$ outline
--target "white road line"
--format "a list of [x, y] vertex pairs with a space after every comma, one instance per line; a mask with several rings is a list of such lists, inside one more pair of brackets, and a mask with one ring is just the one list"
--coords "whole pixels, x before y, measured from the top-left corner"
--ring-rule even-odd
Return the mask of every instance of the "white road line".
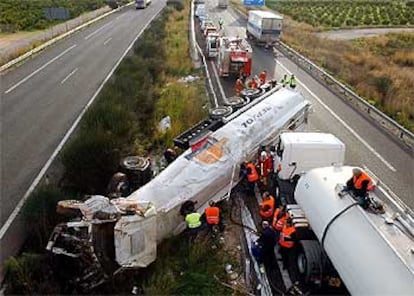
[[216, 69], [216, 67], [213, 61], [211, 61], [211, 63], [214, 74], [215, 77], [218, 85], [219, 87], [220, 92], [224, 101], [226, 101], [226, 96], [221, 83], [220, 80], [218, 73]]
[[[351, 133], [369, 150], [387, 166], [388, 168], [394, 172], [398, 171], [386, 160], [372, 147], [354, 130], [331, 109], [318, 97], [303, 83], [296, 77], [296, 79], [303, 87], [305, 89], [320, 103], [323, 107]], [[283, 65], [278, 61], [275, 59], [276, 63], [280, 65], [287, 73], [291, 74], [291, 72]]]
[[3, 225], [0, 230], [0, 240], [2, 239], [23, 207], [24, 203], [40, 182], [52, 163], [76, 128], [81, 120], [84, 114], [95, 100], [98, 95], [105, 84], [110, 78], [116, 69], [123, 59], [131, 49], [136, 41], [147, 27], [160, 12], [164, 6], [162, 6], [147, 23], [141, 30], [137, 35], [105, 78], [102, 83], [93, 95], [87, 104], [83, 109], [63, 138], [43, 167], [30, 186], [11, 214]]
[[102, 44], [105, 45], [111, 41], [112, 39], [112, 37], [109, 38]]
[[78, 71], [78, 68], [75, 68], [72, 72], [67, 75], [61, 82], [61, 84], [63, 84], [74, 74]]
[[77, 46], [75, 43], [74, 45], [70, 47], [60, 54], [45, 64], [41, 67], [36, 70], [29, 75], [24, 78], [14, 85], [4, 92], [6, 94], [12, 91], [19, 86], [28, 80], [42, 70], [55, 61], [70, 51]]
[[96, 30], [84, 38], [86, 40], [90, 39], [92, 37], [106, 27], [114, 21], [111, 21], [109, 22]]

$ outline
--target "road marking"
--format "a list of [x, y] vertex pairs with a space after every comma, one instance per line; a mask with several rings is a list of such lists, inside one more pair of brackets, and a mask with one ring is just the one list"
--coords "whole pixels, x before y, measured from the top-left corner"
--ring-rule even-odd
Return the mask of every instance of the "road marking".
[[63, 138], [43, 167], [30, 186], [11, 214], [3, 225], [0, 230], [0, 239], [1, 241], [11, 225], [18, 215], [27, 199], [32, 193], [36, 187], [40, 182], [52, 163], [59, 153], [78, 125], [84, 114], [95, 100], [99, 93], [106, 83], [110, 78], [116, 69], [123, 59], [131, 49], [137, 40], [143, 32], [153, 20], [156, 16], [157, 17], [162, 10], [164, 6], [162, 6], [150, 19], [137, 35], [105, 78], [104, 80], [83, 109]]
[[[394, 172], [398, 171], [386, 160], [372, 147], [354, 130], [331, 109], [317, 96], [302, 82], [296, 77], [296, 80], [320, 103], [323, 107], [351, 133], [369, 150], [378, 158], [391, 170]], [[275, 59], [276, 63], [280, 65], [289, 75], [292, 74], [288, 69], [277, 60]]]
[[63, 84], [74, 74], [78, 71], [78, 68], [75, 68], [72, 72], [67, 75], [61, 82], [61, 84]]
[[224, 101], [226, 101], [226, 96], [221, 83], [218, 73], [216, 69], [215, 64], [212, 60], [211, 63], [214, 74], [215, 77], [218, 85], [219, 87], [220, 92]]
[[102, 44], [105, 45], [112, 40], [112, 37], [109, 38]]
[[89, 36], [87, 36], [83, 39], [87, 40], [89, 39], [102, 30], [114, 21], [111, 21], [109, 22], [96, 30], [88, 35]]
[[55, 61], [70, 51], [77, 46], [75, 43], [74, 45], [67, 49], [63, 52], [45, 64], [41, 67], [36, 70], [29, 75], [24, 78], [14, 85], [4, 92], [7, 94], [12, 91], [19, 86], [28, 80], [42, 70]]

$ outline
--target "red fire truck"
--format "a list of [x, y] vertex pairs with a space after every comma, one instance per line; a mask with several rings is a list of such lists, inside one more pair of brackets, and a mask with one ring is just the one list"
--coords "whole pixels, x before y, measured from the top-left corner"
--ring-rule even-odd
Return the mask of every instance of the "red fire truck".
[[243, 74], [246, 78], [251, 75], [252, 61], [252, 47], [244, 39], [236, 37], [221, 37], [220, 42], [219, 51], [217, 61], [217, 65], [219, 72], [219, 77], [224, 77], [232, 75], [238, 76]]

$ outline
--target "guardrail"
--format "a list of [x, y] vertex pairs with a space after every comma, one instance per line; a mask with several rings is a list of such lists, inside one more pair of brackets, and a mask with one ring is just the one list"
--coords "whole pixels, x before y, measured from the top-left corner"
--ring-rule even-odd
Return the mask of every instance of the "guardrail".
[[[414, 134], [378, 109], [367, 102], [357, 94], [342, 83], [337, 80], [324, 70], [282, 42], [280, 42], [274, 47], [294, 62], [313, 77], [343, 100], [349, 103], [362, 113], [375, 122], [386, 131], [398, 140], [409, 147], [414, 148]], [[235, 7], [232, 7], [236, 12], [246, 18], [246, 13]]]
[[351, 104], [370, 118], [409, 147], [414, 147], [414, 134], [385, 114], [359, 96], [345, 85], [340, 82], [324, 70], [294, 50], [285, 44], [281, 42], [274, 46], [278, 50], [291, 60], [301, 67], [305, 71], [312, 75], [311, 76], [317, 80], [343, 100]]

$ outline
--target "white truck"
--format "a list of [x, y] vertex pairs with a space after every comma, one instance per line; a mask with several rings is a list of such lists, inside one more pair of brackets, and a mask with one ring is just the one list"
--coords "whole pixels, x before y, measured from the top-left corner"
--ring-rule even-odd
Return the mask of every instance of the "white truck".
[[143, 9], [147, 7], [147, 6], [151, 4], [152, 0], [135, 0], [135, 8], [138, 9]]
[[220, 35], [217, 33], [209, 33], [206, 38], [206, 54], [207, 58], [213, 58], [217, 57], [218, 53], [219, 43]]
[[258, 44], [263, 44], [267, 47], [277, 43], [280, 39], [281, 32], [282, 30], [283, 16], [274, 13], [269, 11], [255, 10], [250, 10], [248, 14], [248, 18], [246, 30], [246, 34], [249, 39], [254, 39]]
[[[85, 262], [85, 274], [79, 277], [79, 283], [95, 278], [95, 286], [115, 270], [108, 270], [105, 266], [115, 266], [119, 268], [129, 268], [146, 267], [156, 259], [157, 243], [182, 231], [185, 227], [180, 211], [183, 204], [188, 201], [197, 201], [196, 208], [201, 213], [210, 200], [219, 200], [226, 196], [238, 180], [239, 165], [246, 159], [252, 158], [260, 146], [273, 143], [282, 131], [293, 127], [298, 128], [306, 124], [310, 103], [299, 93], [286, 89], [274, 88], [262, 96], [230, 115], [222, 119], [224, 125], [215, 131], [208, 133], [206, 137], [192, 143], [190, 147], [156, 177], [126, 198], [109, 201], [103, 197], [96, 197], [79, 205], [75, 203], [68, 203], [80, 209], [82, 221], [74, 221], [57, 225], [50, 238], [47, 249], [54, 253], [76, 258]], [[194, 137], [195, 133], [188, 133], [186, 140], [191, 141]]]
[[297, 238], [290, 260], [292, 264], [287, 267], [292, 282], [298, 281], [303, 289], [317, 289], [322, 286], [333, 286], [345, 288], [352, 295], [411, 295], [414, 290], [414, 217], [412, 211], [378, 184], [370, 195], [376, 203], [380, 200], [388, 206], [379, 211], [365, 210], [360, 207], [352, 195], [341, 190], [351, 176], [353, 167], [343, 166], [345, 146], [340, 140], [330, 134], [316, 133], [289, 133], [282, 133], [276, 151], [279, 165], [277, 195], [286, 206], [296, 228]]
[[223, 8], [225, 9], [227, 8], [229, 4], [229, 0], [219, 0], [218, 2], [218, 6], [219, 8]]

